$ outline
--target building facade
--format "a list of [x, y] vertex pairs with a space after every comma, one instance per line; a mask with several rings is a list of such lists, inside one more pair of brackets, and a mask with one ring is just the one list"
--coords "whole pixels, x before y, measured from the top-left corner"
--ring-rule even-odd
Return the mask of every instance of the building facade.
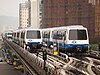
[[95, 2], [94, 0], [43, 0], [43, 14], [44, 12], [43, 19], [43, 26], [41, 26], [45, 28], [52, 27], [61, 26], [76, 25], [82, 25], [88, 28], [90, 38], [90, 42], [92, 42], [94, 38], [95, 34], [95, 4], [94, 6]]
[[29, 6], [28, 2], [24, 2], [26, 3], [20, 3], [19, 6], [19, 29], [25, 28], [29, 26]]
[[100, 38], [100, 0], [95, 0], [95, 32], [96, 40], [94, 41], [98, 41]]
[[42, 23], [41, 24], [42, 16], [42, 7], [41, 0], [27, 0], [30, 1], [30, 12], [31, 18], [30, 16], [31, 22], [30, 20], [31, 24], [31, 27], [36, 28], [40, 28], [40, 27]]

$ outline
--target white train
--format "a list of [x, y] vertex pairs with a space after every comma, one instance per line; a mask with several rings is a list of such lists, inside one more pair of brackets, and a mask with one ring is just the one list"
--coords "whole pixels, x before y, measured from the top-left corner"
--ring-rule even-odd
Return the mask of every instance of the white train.
[[42, 33], [41, 29], [37, 29], [27, 28], [28, 29], [23, 29], [17, 30], [13, 32], [13, 42], [14, 42], [21, 46], [25, 49], [26, 47], [26, 49], [29, 48], [41, 48], [42, 43], [41, 45], [42, 41]]
[[12, 39], [12, 33], [14, 32], [11, 31], [7, 31], [9, 32], [5, 32], [3, 36], [9, 39]]
[[66, 53], [69, 52], [73, 53], [71, 52], [86, 52], [89, 48], [89, 40], [87, 28], [84, 27], [79, 25], [75, 25], [73, 26], [69, 26], [57, 27], [44, 29], [42, 30], [43, 36], [43, 46], [44, 44], [50, 47], [51, 45], [55, 45], [56, 43], [56, 46], [62, 51]]

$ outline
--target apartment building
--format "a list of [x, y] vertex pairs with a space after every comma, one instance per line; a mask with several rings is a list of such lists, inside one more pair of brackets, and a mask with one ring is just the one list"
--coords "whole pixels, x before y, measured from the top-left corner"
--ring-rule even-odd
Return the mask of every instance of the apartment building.
[[41, 0], [28, 0], [30, 3], [30, 18], [31, 22], [30, 20], [31, 26], [31, 27], [36, 28], [40, 28], [40, 27], [42, 23], [42, 7]]
[[20, 3], [19, 6], [19, 29], [20, 29], [24, 28], [29, 27], [29, 6], [28, 2], [24, 2], [26, 3]]
[[98, 41], [100, 38], [100, 0], [96, 0], [95, 3], [95, 34], [96, 40], [94, 41]]

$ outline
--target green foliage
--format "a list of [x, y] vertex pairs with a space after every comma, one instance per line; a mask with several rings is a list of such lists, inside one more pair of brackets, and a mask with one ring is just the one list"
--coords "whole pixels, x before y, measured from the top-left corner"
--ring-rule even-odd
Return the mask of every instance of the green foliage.
[[97, 51], [98, 49], [98, 44], [91, 44], [90, 47], [91, 50]]

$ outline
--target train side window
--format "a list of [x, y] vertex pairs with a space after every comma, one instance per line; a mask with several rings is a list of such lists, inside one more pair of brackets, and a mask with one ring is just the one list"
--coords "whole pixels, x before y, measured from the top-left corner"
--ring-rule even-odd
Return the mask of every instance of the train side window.
[[57, 35], [57, 39], [62, 40], [62, 32], [60, 31], [58, 31]]
[[26, 32], [21, 32], [21, 38], [24, 39], [25, 33]]
[[16, 36], [16, 32], [14, 36], [15, 38]]
[[66, 35], [67, 37], [66, 32], [65, 30], [63, 35], [64, 39], [65, 41], [66, 39]]
[[57, 31], [53, 31], [52, 34], [53, 32], [53, 37], [52, 35], [53, 39], [57, 39], [58, 38], [57, 35]]
[[12, 38], [14, 36], [13, 32], [12, 34]]
[[14, 37], [14, 32], [12, 36]]
[[43, 36], [42, 34], [43, 38], [45, 38], [45, 32], [42, 32]]
[[17, 38], [19, 38], [19, 31], [17, 34]]
[[61, 30], [62, 31], [58, 31], [57, 35], [57, 39], [61, 40], [65, 40], [66, 38], [66, 32]]
[[64, 35], [64, 40], [66, 40], [66, 35]]
[[14, 33], [14, 37], [16, 37], [16, 33]]
[[44, 32], [43, 37], [46, 38], [50, 38], [50, 32]]
[[22, 31], [21, 33], [21, 39], [22, 37]]

